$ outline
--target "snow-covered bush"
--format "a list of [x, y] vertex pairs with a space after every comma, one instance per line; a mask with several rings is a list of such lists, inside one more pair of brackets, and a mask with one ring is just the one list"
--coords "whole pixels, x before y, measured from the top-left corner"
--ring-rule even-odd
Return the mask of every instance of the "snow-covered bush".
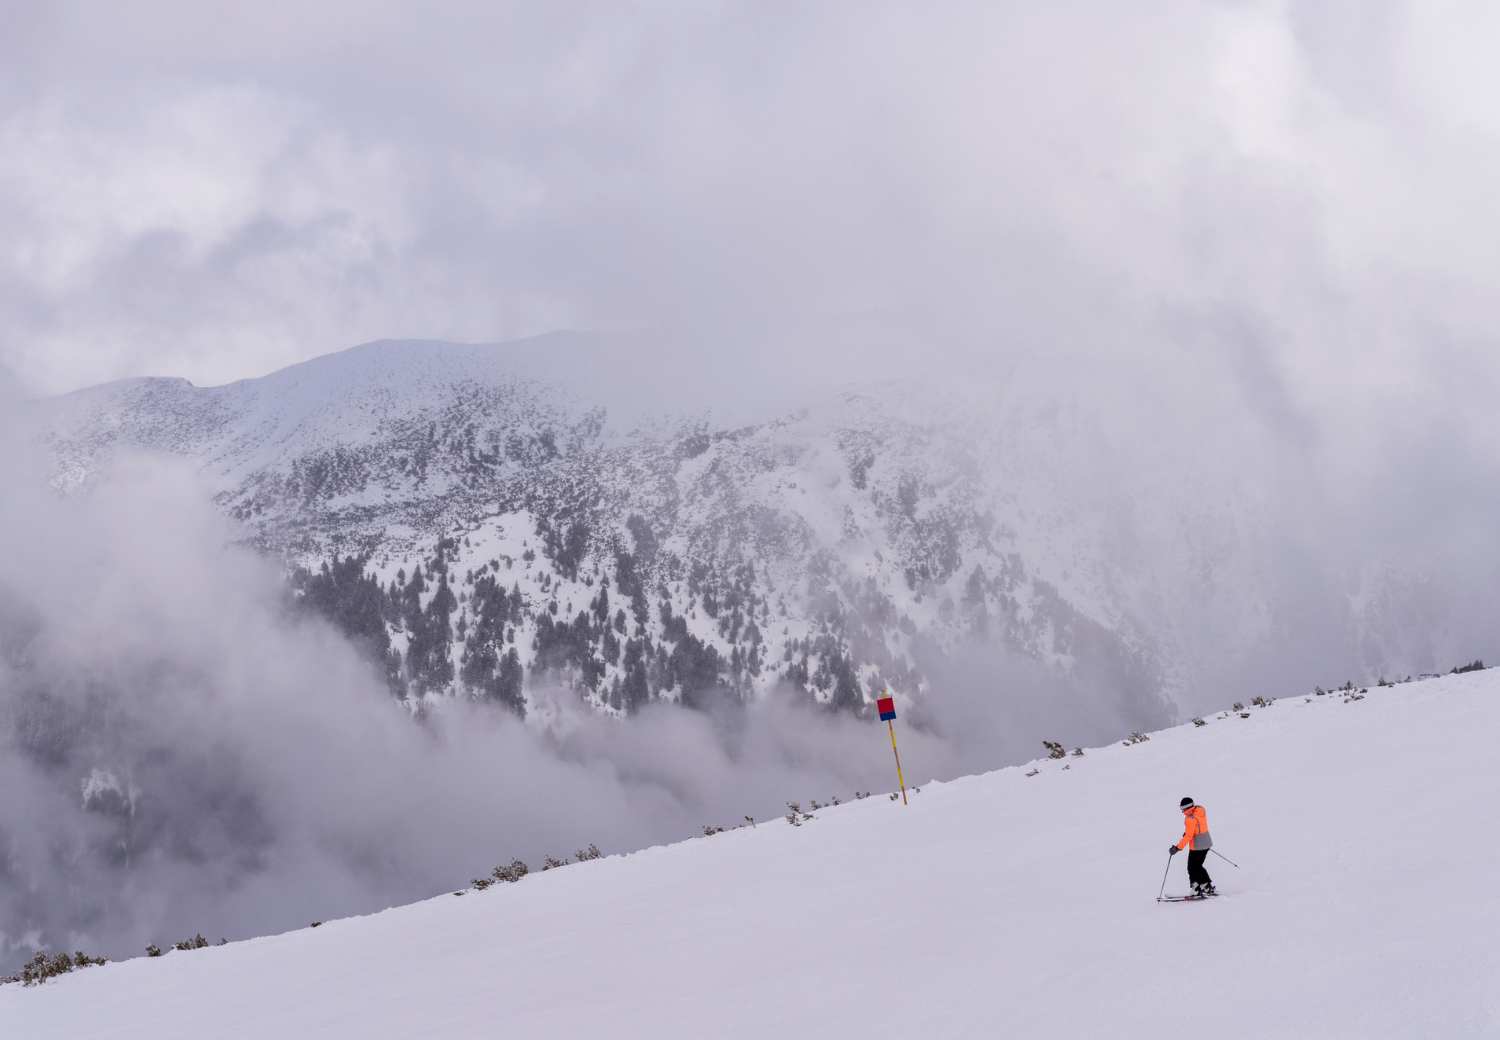
[[105, 958], [91, 956], [80, 951], [70, 956], [64, 953], [49, 956], [44, 952], [37, 952], [22, 968], [19, 974], [7, 977], [0, 977], [0, 985], [19, 982], [24, 986], [40, 985], [53, 978], [85, 967], [106, 964]]
[[804, 822], [815, 818], [811, 813], [805, 812], [801, 809], [800, 803], [792, 802], [787, 803], [789, 812], [785, 818], [790, 825], [799, 826]]
[[530, 871], [526, 863], [516, 858], [507, 866], [497, 866], [492, 872], [493, 880], [509, 883], [517, 882], [527, 875]]

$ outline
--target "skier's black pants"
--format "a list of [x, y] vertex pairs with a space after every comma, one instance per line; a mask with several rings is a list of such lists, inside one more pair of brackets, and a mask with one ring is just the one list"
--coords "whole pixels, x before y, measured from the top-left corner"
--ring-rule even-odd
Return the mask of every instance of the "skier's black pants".
[[1190, 850], [1187, 860], [1187, 869], [1190, 882], [1195, 885], [1201, 884], [1206, 885], [1212, 884], [1211, 879], [1203, 864], [1208, 854], [1208, 850]]

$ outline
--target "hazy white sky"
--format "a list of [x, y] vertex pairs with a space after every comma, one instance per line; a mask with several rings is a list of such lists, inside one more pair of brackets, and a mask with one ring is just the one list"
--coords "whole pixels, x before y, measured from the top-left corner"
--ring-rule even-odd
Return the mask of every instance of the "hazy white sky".
[[1493, 315], [1500, 269], [1500, 114], [1489, 44], [1500, 35], [1500, 9], [1488, 3], [1327, 1], [1218, 3], [476, 3], [130, 4], [8, 2], [0, 11], [0, 358], [36, 393], [147, 372], [223, 382], [380, 336], [500, 339], [559, 327], [695, 329], [711, 352], [718, 333], [751, 325], [891, 321], [944, 348], [982, 354], [1024, 347], [1159, 354], [1162, 347], [1223, 350], [1273, 407], [1349, 395], [1388, 402], [1497, 388]]

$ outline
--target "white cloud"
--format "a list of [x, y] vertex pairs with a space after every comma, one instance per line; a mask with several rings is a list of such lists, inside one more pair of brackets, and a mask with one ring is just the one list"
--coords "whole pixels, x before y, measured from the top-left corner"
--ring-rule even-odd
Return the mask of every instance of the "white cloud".
[[[1492, 13], [1426, 4], [1178, 3], [1155, 6], [837, 5], [445, 5], [418, 18], [402, 5], [311, 4], [286, 12], [165, 3], [122, 10], [60, 5], [15, 32], [0, 124], [1, 353], [35, 389], [57, 389], [147, 370], [221, 382], [380, 335], [494, 339], [556, 327], [683, 326], [721, 332], [877, 313], [940, 356], [967, 360], [1051, 348], [1165, 364], [1181, 349], [1248, 351], [1288, 406], [1386, 407], [1416, 394], [1428, 402], [1459, 386], [1497, 385], [1488, 329], [1500, 243], [1486, 214], [1500, 156], [1486, 87], [1494, 76], [1471, 45]], [[1209, 317], [1258, 330], [1253, 346], [1214, 343]], [[1192, 328], [1197, 344], [1163, 342]]]

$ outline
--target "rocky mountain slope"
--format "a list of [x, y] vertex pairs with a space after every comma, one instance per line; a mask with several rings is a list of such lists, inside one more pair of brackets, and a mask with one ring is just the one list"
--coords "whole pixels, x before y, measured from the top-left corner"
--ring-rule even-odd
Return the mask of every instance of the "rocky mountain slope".
[[558, 335], [498, 346], [380, 341], [229, 386], [200, 388], [179, 379], [134, 379], [39, 403], [60, 487], [86, 488], [126, 449], [185, 458], [250, 541], [298, 566], [302, 594], [383, 657], [394, 692], [409, 699], [467, 694], [536, 709], [536, 683], [555, 676], [604, 711], [627, 712], [651, 699], [751, 698], [782, 682], [838, 707], [860, 711], [883, 684], [920, 703], [937, 662], [966, 647], [1032, 659], [1065, 681], [1107, 684], [1122, 723], [1163, 723], [1212, 659], [1225, 668], [1286, 626], [1256, 491], [1186, 455], [1126, 475], [1112, 460], [1115, 433], [1068, 395], [1034, 394], [1022, 370], [1005, 386], [984, 392], [889, 384], [802, 395], [800, 402], [726, 412], [735, 388], [673, 398], [674, 378], [592, 336]]

